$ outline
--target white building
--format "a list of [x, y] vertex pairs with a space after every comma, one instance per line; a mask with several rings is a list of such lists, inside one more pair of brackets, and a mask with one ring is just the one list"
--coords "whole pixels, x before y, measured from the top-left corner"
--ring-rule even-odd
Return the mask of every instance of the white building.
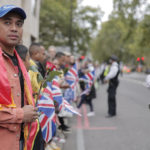
[[12, 4], [20, 7], [24, 9], [27, 15], [27, 19], [25, 21], [24, 26], [23, 37], [22, 41], [23, 39], [23, 44], [27, 46], [28, 47], [31, 43], [31, 42], [40, 40], [39, 39], [39, 20], [40, 6], [41, 0], [0, 0], [0, 6], [8, 4]]

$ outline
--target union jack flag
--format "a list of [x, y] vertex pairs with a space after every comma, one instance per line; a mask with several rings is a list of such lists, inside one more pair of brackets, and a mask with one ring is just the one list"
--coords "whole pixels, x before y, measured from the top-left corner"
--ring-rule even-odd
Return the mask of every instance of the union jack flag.
[[74, 89], [78, 81], [78, 75], [77, 64], [75, 63], [69, 70], [65, 75], [65, 79], [72, 89]]
[[63, 100], [63, 105], [65, 109], [65, 110], [77, 115], [81, 116], [81, 114], [76, 110], [75, 109], [75, 108], [68, 103], [64, 98]]
[[64, 96], [67, 101], [76, 100], [76, 89], [79, 78], [78, 77], [78, 73], [77, 64], [75, 63], [68, 71], [65, 75], [65, 79], [68, 84], [70, 85], [70, 89], [67, 89], [64, 94]]
[[64, 95], [65, 100], [67, 100], [70, 104], [72, 100], [76, 100], [76, 96], [77, 98], [75, 89], [69, 88], [65, 90]]
[[57, 81], [59, 81], [59, 77], [58, 76], [54, 76], [56, 77], [52, 80], [52, 85], [53, 99], [55, 101], [58, 103], [59, 110], [59, 112], [62, 108], [63, 99], [62, 92], [59, 86], [59, 82]]
[[86, 84], [86, 89], [92, 88], [91, 87], [94, 81], [95, 74], [95, 70], [92, 71], [82, 76], [80, 79], [81, 80], [86, 81], [84, 82], [88, 84]]
[[38, 113], [39, 111], [41, 115], [39, 116], [39, 120], [42, 132], [43, 139], [44, 139], [46, 143], [50, 141], [55, 134], [56, 130], [56, 123], [55, 125], [56, 120], [55, 115], [55, 110], [52, 94], [52, 90], [51, 83], [49, 82], [47, 82], [47, 87], [45, 88], [40, 96], [40, 99], [38, 101]]

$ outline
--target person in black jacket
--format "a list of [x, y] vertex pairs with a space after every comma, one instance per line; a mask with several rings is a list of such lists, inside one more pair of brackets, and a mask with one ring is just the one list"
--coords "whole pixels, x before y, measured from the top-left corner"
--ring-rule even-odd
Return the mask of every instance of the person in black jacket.
[[112, 55], [109, 60], [110, 64], [111, 64], [109, 73], [108, 74], [104, 79], [105, 84], [108, 80], [109, 82], [109, 84], [107, 92], [108, 92], [108, 113], [107, 117], [112, 117], [116, 116], [116, 91], [119, 84], [118, 76], [120, 71], [119, 72], [119, 67], [118, 60], [117, 56], [113, 55]]

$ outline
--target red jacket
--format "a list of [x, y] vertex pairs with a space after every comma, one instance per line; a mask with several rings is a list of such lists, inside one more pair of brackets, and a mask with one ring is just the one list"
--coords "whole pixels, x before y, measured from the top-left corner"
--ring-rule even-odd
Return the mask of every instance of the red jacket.
[[5, 150], [19, 150], [19, 142], [21, 129], [21, 125], [23, 117], [23, 111], [21, 108], [21, 93], [20, 82], [19, 78], [18, 73], [10, 58], [4, 53], [2, 53], [2, 55], [4, 59], [4, 63], [7, 71], [8, 79], [9, 82], [11, 87], [11, 91], [17, 108], [4, 108], [1, 110], [0, 111], [0, 147]]

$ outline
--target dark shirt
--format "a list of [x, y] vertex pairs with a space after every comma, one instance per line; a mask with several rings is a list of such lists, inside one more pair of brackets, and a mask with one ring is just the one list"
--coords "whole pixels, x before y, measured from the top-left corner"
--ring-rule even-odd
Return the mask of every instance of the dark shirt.
[[46, 72], [43, 66], [40, 62], [36, 62], [37, 66], [38, 66], [38, 70], [41, 74], [44, 79]]

